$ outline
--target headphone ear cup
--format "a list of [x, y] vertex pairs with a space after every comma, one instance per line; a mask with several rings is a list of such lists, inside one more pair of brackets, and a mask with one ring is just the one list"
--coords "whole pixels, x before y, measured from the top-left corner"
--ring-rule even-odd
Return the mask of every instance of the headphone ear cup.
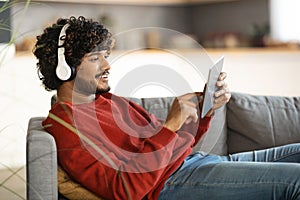
[[66, 37], [66, 31], [69, 26], [69, 24], [65, 24], [62, 28], [59, 36], [58, 43], [58, 50], [57, 54], [58, 58], [58, 63], [56, 69], [56, 74], [57, 76], [60, 80], [65, 81], [72, 80], [75, 76], [76, 72], [75, 67], [72, 67], [68, 65], [65, 59], [65, 55], [64, 54], [65, 50], [63, 46], [64, 40]]
[[70, 67], [66, 62], [63, 51], [61, 53], [59, 48], [58, 59], [58, 64], [56, 68], [56, 74], [59, 79], [63, 81], [65, 81], [69, 80], [75, 76], [75, 69], [74, 67]]
[[70, 69], [71, 73], [70, 77], [68, 77], [70, 78], [66, 80], [68, 81], [73, 80], [75, 78], [76, 74], [76, 68], [68, 65]]
[[69, 79], [67, 80], [73, 80], [75, 78], [76, 74], [76, 68], [72, 66], [69, 66], [71, 70], [71, 75]]

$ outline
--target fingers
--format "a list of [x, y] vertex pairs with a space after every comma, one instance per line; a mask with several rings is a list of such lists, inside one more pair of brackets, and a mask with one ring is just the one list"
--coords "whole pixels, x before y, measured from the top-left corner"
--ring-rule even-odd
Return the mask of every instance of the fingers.
[[227, 83], [225, 83], [220, 89], [219, 91], [218, 89], [217, 93], [216, 91], [214, 95], [215, 97], [216, 98], [217, 98], [227, 93], [230, 93], [230, 91], [227, 85]]
[[176, 99], [173, 103], [164, 125], [164, 127], [165, 127], [171, 130], [176, 131], [180, 129], [184, 123], [187, 124], [193, 122], [191, 121], [197, 122], [198, 118], [197, 109], [197, 104], [188, 99], [196, 95], [194, 94], [188, 94], [180, 97]]
[[227, 82], [225, 80], [227, 76], [227, 73], [225, 72], [221, 72], [218, 78], [218, 80], [216, 84], [216, 86], [220, 88], [220, 90], [215, 93], [215, 97], [218, 97], [226, 93], [229, 93], [229, 90]]
[[182, 112], [181, 114], [182, 114], [183, 119], [184, 123], [188, 124], [193, 121], [193, 122], [197, 122], [198, 118], [197, 109], [197, 104], [193, 102], [186, 100], [180, 100], [180, 104]]
[[221, 72], [219, 76], [218, 80], [223, 80], [227, 77], [227, 73], [225, 72]]
[[226, 83], [225, 80], [218, 80], [216, 83], [217, 88], [218, 87], [222, 87], [220, 88], [224, 87], [222, 88], [227, 87], [228, 87], [227, 81]]
[[190, 108], [189, 112], [185, 121], [185, 124], [188, 124], [192, 122], [197, 122], [198, 118], [197, 109], [194, 107], [190, 107]]
[[215, 96], [214, 104], [213, 106], [213, 110], [215, 110], [221, 107], [226, 104], [230, 100], [231, 96], [230, 90], [229, 90], [227, 82], [225, 80], [227, 76], [227, 75], [225, 72], [221, 72], [217, 82], [216, 85], [218, 88], [219, 86], [219, 90], [215, 92], [214, 96]]
[[214, 104], [219, 105], [219, 107], [223, 106], [225, 104], [229, 101], [231, 97], [231, 93], [226, 93], [217, 98], [215, 98], [214, 103]]

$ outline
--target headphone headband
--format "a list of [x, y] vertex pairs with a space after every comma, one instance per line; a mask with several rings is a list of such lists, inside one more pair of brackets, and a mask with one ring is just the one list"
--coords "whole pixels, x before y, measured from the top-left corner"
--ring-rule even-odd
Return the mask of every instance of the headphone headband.
[[64, 39], [62, 37], [66, 38], [64, 37], [66, 37], [66, 32], [67, 28], [71, 25], [67, 24], [65, 24], [62, 28], [60, 32], [59, 38], [58, 41], [58, 45], [59, 47], [63, 45], [64, 43]]

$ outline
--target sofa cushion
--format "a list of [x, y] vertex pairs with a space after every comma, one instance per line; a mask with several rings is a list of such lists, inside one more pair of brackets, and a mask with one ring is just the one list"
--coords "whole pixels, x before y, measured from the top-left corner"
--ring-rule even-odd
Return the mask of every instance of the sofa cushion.
[[59, 166], [57, 167], [58, 183], [58, 190], [60, 194], [69, 199], [84, 200], [103, 200], [102, 198], [98, 197], [94, 194], [80, 185], [79, 183], [74, 182], [64, 170]]
[[263, 96], [258, 96], [240, 93], [232, 93], [232, 97], [227, 106], [227, 115], [228, 137], [227, 141], [229, 153], [234, 153], [244, 151], [260, 149], [282, 145], [290, 143], [300, 142], [300, 97]]

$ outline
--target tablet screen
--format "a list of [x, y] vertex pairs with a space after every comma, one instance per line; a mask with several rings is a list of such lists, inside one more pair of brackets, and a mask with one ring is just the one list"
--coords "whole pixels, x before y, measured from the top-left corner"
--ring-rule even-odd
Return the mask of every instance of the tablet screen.
[[224, 57], [223, 55], [214, 65], [210, 68], [208, 78], [206, 85], [206, 88], [204, 93], [204, 97], [201, 115], [201, 118], [204, 118], [205, 116], [213, 106], [214, 98], [214, 93], [218, 90], [218, 86], [217, 88], [216, 83], [221, 72], [223, 67]]

